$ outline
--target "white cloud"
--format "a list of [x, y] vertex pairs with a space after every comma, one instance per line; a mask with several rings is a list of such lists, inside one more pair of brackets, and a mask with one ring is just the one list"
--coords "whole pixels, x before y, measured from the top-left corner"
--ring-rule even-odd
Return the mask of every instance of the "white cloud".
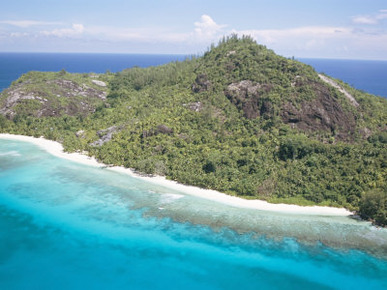
[[284, 29], [258, 30], [249, 30], [239, 31], [233, 30], [233, 32], [242, 35], [249, 35], [255, 38], [259, 42], [267, 44], [272, 44], [281, 42], [285, 39], [291, 39], [295, 42], [301, 39], [305, 39], [311, 43], [320, 41], [325, 38], [342, 37], [346, 34], [348, 34], [352, 31], [350, 29], [343, 27], [334, 27], [312, 26], [305, 27], [301, 27], [288, 29]]
[[0, 24], [6, 24], [22, 28], [26, 28], [34, 26], [45, 26], [62, 24], [59, 22], [47, 22], [43, 21], [25, 20], [3, 20], [5, 21], [0, 21]]
[[215, 41], [224, 34], [223, 29], [226, 25], [218, 25], [209, 15], [202, 15], [200, 21], [194, 22], [194, 27], [192, 31], [190, 31], [179, 33], [163, 28], [158, 27], [138, 28], [108, 27], [110, 26], [88, 26], [83, 33], [98, 39], [117, 42], [134, 42], [153, 43], [157, 42], [168, 43], [175, 43], [180, 44], [197, 42], [201, 43]]
[[82, 35], [85, 30], [85, 28], [83, 24], [73, 24], [71, 28], [53, 29], [55, 30], [47, 31], [41, 31], [41, 34], [46, 36], [65, 37], [73, 37], [77, 36]]
[[202, 15], [200, 21], [194, 23], [195, 28], [194, 30], [195, 34], [198, 38], [206, 40], [207, 39], [211, 39], [218, 35], [222, 31], [224, 27], [227, 27], [224, 25], [220, 25], [215, 22], [210, 16], [206, 15]]
[[354, 23], [359, 24], [377, 24], [377, 19], [369, 16], [357, 16], [352, 19]]
[[[160, 27], [143, 27], [137, 28], [125, 27], [103, 26], [86, 26], [82, 24], [73, 24], [65, 28], [63, 23], [55, 22], [33, 21], [23, 20], [25, 21], [0, 21], [2, 23], [17, 26], [23, 30], [14, 31], [8, 29], [8, 35], [13, 38], [20, 37], [30, 37], [36, 39], [40, 37], [72, 38], [80, 40], [84, 39], [88, 41], [108, 42], [125, 44], [132, 43], [152, 44], [161, 43], [168, 45], [176, 44], [182, 46], [202, 46], [204, 42], [207, 46], [211, 42], [216, 42], [222, 35], [229, 33], [224, 31], [225, 25], [218, 24], [208, 15], [202, 15], [199, 21], [193, 23], [193, 27], [191, 31], [181, 32], [179, 33], [173, 30]], [[53, 25], [57, 23], [57, 27], [48, 27], [37, 29], [31, 26], [46, 25]]]
[[[0, 24], [5, 24], [13, 26], [18, 27], [18, 29], [4, 29], [4, 31], [8, 31], [8, 35], [11, 37], [37, 37], [42, 36], [69, 37], [75, 37], [83, 34], [85, 30], [84, 24], [72, 24], [70, 28], [56, 28], [49, 30], [47, 26], [56, 26], [63, 27], [63, 23], [59, 22], [34, 21], [30, 20], [9, 21], [0, 21]], [[39, 28], [34, 28], [37, 26]], [[43, 26], [43, 31], [41, 26]]]
[[89, 26], [84, 29], [84, 34], [98, 40], [105, 41], [109, 41], [117, 43], [120, 42], [130, 42], [151, 43], [160, 42], [173, 43], [177, 42], [177, 43], [186, 41], [189, 37], [189, 33], [176, 33], [159, 27], [155, 28], [125, 28], [121, 27], [99, 26]]
[[386, 59], [387, 43], [387, 32], [379, 31], [371, 31], [368, 29], [354, 29], [350, 27], [320, 26], [307, 26], [288, 29], [254, 30], [232, 31], [240, 35], [251, 35], [258, 43], [266, 45], [278, 53], [285, 56], [312, 57], [355, 58], [372, 59]]
[[[308, 26], [280, 29], [264, 29], [238, 30], [226, 29], [226, 25], [218, 24], [210, 15], [202, 15], [198, 21], [192, 23], [192, 28], [182, 32], [161, 27], [144, 27], [140, 28], [105, 26], [92, 26], [78, 23], [72, 24], [65, 24], [57, 22], [31, 21], [27, 20], [19, 21], [0, 21], [0, 30], [0, 50], [15, 50], [19, 47], [26, 47], [26, 43], [38, 50], [57, 50], [59, 41], [64, 51], [77, 49], [81, 47], [82, 51], [130, 52], [197, 53], [202, 51], [212, 43], [216, 43], [221, 36], [233, 33], [252, 36], [258, 43], [266, 45], [278, 53], [285, 56], [312, 57], [324, 57], [378, 59], [387, 59], [387, 31], [379, 24], [387, 18], [387, 10], [381, 10], [373, 16], [360, 16], [352, 18], [353, 24], [346, 27], [340, 26]], [[73, 44], [82, 44], [75, 48]]]
[[361, 24], [374, 25], [378, 24], [381, 20], [386, 19], [387, 19], [387, 10], [379, 10], [379, 13], [374, 15], [366, 15], [356, 16], [352, 18], [352, 21], [356, 24]]
[[384, 12], [376, 16], [378, 17], [375, 17], [379, 20], [387, 19], [387, 10], [384, 10]]
[[27, 37], [29, 36], [29, 34], [25, 32], [21, 33], [23, 32], [12, 32], [9, 36], [12, 38]]

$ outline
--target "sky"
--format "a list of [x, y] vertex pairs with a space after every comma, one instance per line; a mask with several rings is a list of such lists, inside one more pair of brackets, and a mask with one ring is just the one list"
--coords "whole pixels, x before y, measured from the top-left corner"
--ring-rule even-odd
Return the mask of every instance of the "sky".
[[250, 35], [259, 43], [286, 57], [309, 58], [368, 59], [387, 60], [387, 0], [221, 0], [62, 0], [13, 0], [0, 3], [0, 52], [66, 52], [178, 54], [195, 55], [204, 53], [212, 43], [216, 44], [221, 37], [235, 33], [239, 35]]

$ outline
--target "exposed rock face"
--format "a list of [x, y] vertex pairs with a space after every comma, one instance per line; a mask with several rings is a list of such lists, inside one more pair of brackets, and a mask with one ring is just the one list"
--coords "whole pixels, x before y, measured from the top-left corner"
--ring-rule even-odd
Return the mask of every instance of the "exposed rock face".
[[[70, 80], [62, 79], [56, 79], [58, 80], [48, 81], [46, 83], [50, 85], [53, 84], [57, 85], [58, 90], [57, 91], [57, 96], [60, 97], [60, 96], [71, 97], [81, 96], [91, 98], [97, 98], [103, 100], [105, 100], [107, 95], [105, 91], [95, 89], [88, 86], [84, 84], [82, 85], [77, 84], [77, 83]], [[92, 81], [95, 82], [95, 80]]]
[[254, 83], [248, 80], [244, 80], [238, 83], [233, 83], [229, 85], [225, 93], [227, 97], [238, 109], [243, 110], [245, 117], [250, 119], [254, 119], [261, 115], [270, 114], [272, 110], [272, 105], [269, 101], [262, 98], [261, 97], [263, 94], [268, 92], [272, 89], [270, 85]]
[[93, 83], [97, 85], [102, 87], [106, 87], [107, 85], [105, 82], [97, 80], [92, 80]]
[[[96, 104], [106, 100], [107, 93], [104, 89], [99, 90], [83, 84], [81, 85], [73, 81], [64, 79], [54, 79], [35, 84], [30, 81], [16, 85], [3, 92], [0, 101], [0, 113], [11, 119], [19, 112], [17, 108], [23, 105], [25, 113], [36, 117], [57, 116], [65, 114], [70, 115], [85, 115], [95, 111]], [[31, 83], [35, 86], [30, 87]]]
[[192, 90], [196, 93], [202, 92], [204, 91], [208, 91], [211, 87], [212, 85], [208, 78], [206, 74], [199, 74], [196, 79], [194, 85], [193, 83]]
[[21, 101], [26, 100], [36, 100], [40, 103], [42, 104], [48, 101], [46, 98], [38, 96], [33, 92], [25, 92], [21, 89], [17, 88], [17, 89], [8, 92], [8, 96], [5, 100], [3, 105], [0, 109], [0, 113], [3, 114], [12, 113], [12, 107], [14, 106]]
[[203, 103], [199, 101], [198, 102], [194, 102], [187, 104], [183, 104], [183, 106], [187, 107], [191, 110], [196, 112], [200, 112], [201, 111], [203, 107]]
[[321, 79], [325, 82], [336, 88], [342, 93], [343, 93], [345, 97], [349, 99], [350, 103], [355, 107], [358, 107], [359, 105], [359, 104], [354, 97], [350, 94], [343, 88], [337, 83], [328, 77], [325, 76], [321, 74], [319, 74], [320, 79]]
[[105, 143], [110, 141], [111, 140], [113, 136], [119, 129], [117, 126], [113, 126], [106, 129], [100, 130], [97, 133], [100, 138], [96, 141], [90, 144], [92, 146], [101, 146]]
[[[335, 134], [338, 139], [349, 140], [355, 129], [355, 118], [351, 113], [344, 111], [338, 100], [331, 95], [328, 87], [315, 81], [307, 83], [312, 87], [317, 96], [315, 99], [302, 102], [296, 105], [290, 102], [284, 103], [280, 106], [280, 116], [285, 124], [291, 124], [295, 128], [306, 132], [323, 131], [327, 131]], [[258, 117], [269, 118], [274, 115], [274, 104], [264, 96], [272, 89], [271, 85], [254, 83], [248, 80], [244, 80], [238, 83], [233, 83], [228, 86], [225, 93], [228, 98], [238, 109], [243, 111], [245, 118], [254, 119]], [[304, 84], [295, 84], [298, 85], [306, 85]]]
[[283, 106], [280, 114], [283, 121], [286, 123], [294, 124], [293, 126], [303, 131], [313, 132], [314, 131], [328, 131], [334, 133], [338, 139], [345, 140], [349, 140], [352, 133], [353, 135], [355, 128], [355, 118], [351, 113], [344, 111], [338, 100], [331, 96], [328, 88], [318, 83], [314, 83], [314, 90], [318, 96], [314, 100], [302, 102], [300, 106], [297, 108], [291, 103], [285, 103]]
[[75, 135], [79, 138], [84, 138], [85, 136], [85, 131], [84, 130], [80, 130], [76, 132]]

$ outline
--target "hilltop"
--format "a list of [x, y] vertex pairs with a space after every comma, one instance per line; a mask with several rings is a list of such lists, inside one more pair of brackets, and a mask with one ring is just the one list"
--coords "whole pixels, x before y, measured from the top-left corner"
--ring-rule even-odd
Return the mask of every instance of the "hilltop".
[[386, 128], [387, 100], [354, 89], [341, 81], [318, 73], [311, 67], [295, 60], [282, 57], [247, 37], [231, 36], [214, 45], [202, 56], [157, 67], [128, 69], [115, 74], [70, 74], [65, 72], [51, 73], [31, 72], [23, 76], [0, 95], [0, 131], [42, 137], [62, 142], [68, 151], [86, 151], [104, 163], [129, 167], [144, 173], [162, 175], [185, 184], [218, 190], [229, 194], [278, 202], [339, 206], [359, 211], [364, 218], [370, 218], [381, 224], [387, 224], [387, 188], [386, 184], [387, 136]]

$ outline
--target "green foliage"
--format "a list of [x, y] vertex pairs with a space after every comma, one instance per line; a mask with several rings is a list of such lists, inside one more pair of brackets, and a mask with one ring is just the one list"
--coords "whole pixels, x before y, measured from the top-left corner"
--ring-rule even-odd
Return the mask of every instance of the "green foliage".
[[371, 143], [377, 144], [379, 143], [383, 144], [387, 144], [387, 132], [385, 131], [383, 132], [379, 132], [369, 137], [368, 140]]
[[[48, 99], [59, 109], [63, 110], [61, 115], [41, 117], [31, 113], [39, 103], [34, 100], [26, 100], [18, 104], [15, 116], [11, 119], [0, 115], [0, 131], [44, 137], [62, 142], [67, 151], [85, 151], [107, 164], [126, 166], [147, 174], [158, 174], [183, 183], [217, 190], [239, 196], [306, 205], [315, 204], [347, 207], [353, 210], [360, 210], [362, 216], [384, 225], [387, 159], [385, 123], [387, 108], [386, 100], [357, 91], [341, 83], [361, 103], [358, 109], [349, 106], [345, 110], [356, 117], [357, 132], [363, 130], [364, 134], [347, 143], [341, 143], [334, 132], [302, 132], [294, 128], [293, 124], [285, 124], [281, 115], [284, 105], [289, 103], [295, 108], [300, 108], [303, 102], [312, 101], [316, 98], [315, 84], [320, 82], [317, 73], [310, 67], [294, 60], [284, 58], [256, 43], [249, 37], [239, 38], [235, 35], [223, 39], [201, 57], [144, 69], [136, 67], [115, 74], [109, 73], [98, 75], [97, 79], [108, 83], [107, 100], [93, 103], [95, 111], [85, 114], [67, 115], [66, 109], [80, 104], [83, 100], [79, 95], [69, 99], [54, 96], [63, 93], [50, 80], [67, 80], [82, 86], [102, 89], [92, 82], [94, 77], [88, 74], [52, 73], [29, 72], [11, 86], [20, 87], [27, 91], [36, 92]], [[266, 111], [251, 119], [245, 118], [242, 111], [225, 96], [228, 85], [248, 80], [270, 90], [261, 89], [257, 105], [265, 104]], [[92, 144], [103, 136], [104, 129], [115, 128], [110, 141], [100, 146]], [[333, 99], [341, 98], [337, 91], [329, 89]], [[4, 93], [0, 100], [0, 105], [4, 100]], [[347, 106], [343, 97], [342, 105]]]
[[303, 100], [314, 98], [314, 93], [313, 89], [307, 86], [301, 86], [298, 90], [291, 85], [296, 81], [304, 81], [308, 79], [317, 81], [318, 77], [311, 67], [294, 60], [288, 59], [275, 54], [274, 52], [261, 45], [257, 45], [255, 41], [248, 36], [244, 36], [239, 39], [236, 34], [222, 39], [216, 47], [205, 53], [202, 60], [195, 71], [197, 75], [205, 76], [212, 85], [211, 87], [213, 91], [224, 90], [227, 85], [244, 80], [249, 80], [261, 84], [268, 84], [272, 87], [271, 94], [262, 96], [276, 102], [273, 97], [278, 101], [284, 97], [290, 100], [299, 102]]
[[138, 91], [150, 86], [159, 87], [188, 85], [192, 83], [192, 69], [196, 64], [196, 60], [194, 57], [183, 62], [174, 62], [164, 65], [156, 67], [141, 68], [137, 67], [125, 70], [116, 74], [116, 77], [109, 83], [112, 90], [111, 97], [118, 97], [122, 89], [128, 90], [134, 90]]
[[7, 119], [7, 118], [0, 114], [0, 132], [5, 132], [6, 129], [10, 126], [10, 122]]
[[281, 141], [278, 154], [280, 159], [284, 161], [291, 159], [301, 159], [313, 153], [320, 153], [320, 151], [324, 151], [324, 146], [320, 143], [309, 139], [304, 135], [294, 135], [290, 137], [286, 137]]
[[371, 190], [364, 195], [361, 201], [359, 209], [359, 213], [362, 218], [369, 219], [373, 220], [376, 224], [383, 226], [387, 226], [387, 191], [382, 192], [381, 190]]

